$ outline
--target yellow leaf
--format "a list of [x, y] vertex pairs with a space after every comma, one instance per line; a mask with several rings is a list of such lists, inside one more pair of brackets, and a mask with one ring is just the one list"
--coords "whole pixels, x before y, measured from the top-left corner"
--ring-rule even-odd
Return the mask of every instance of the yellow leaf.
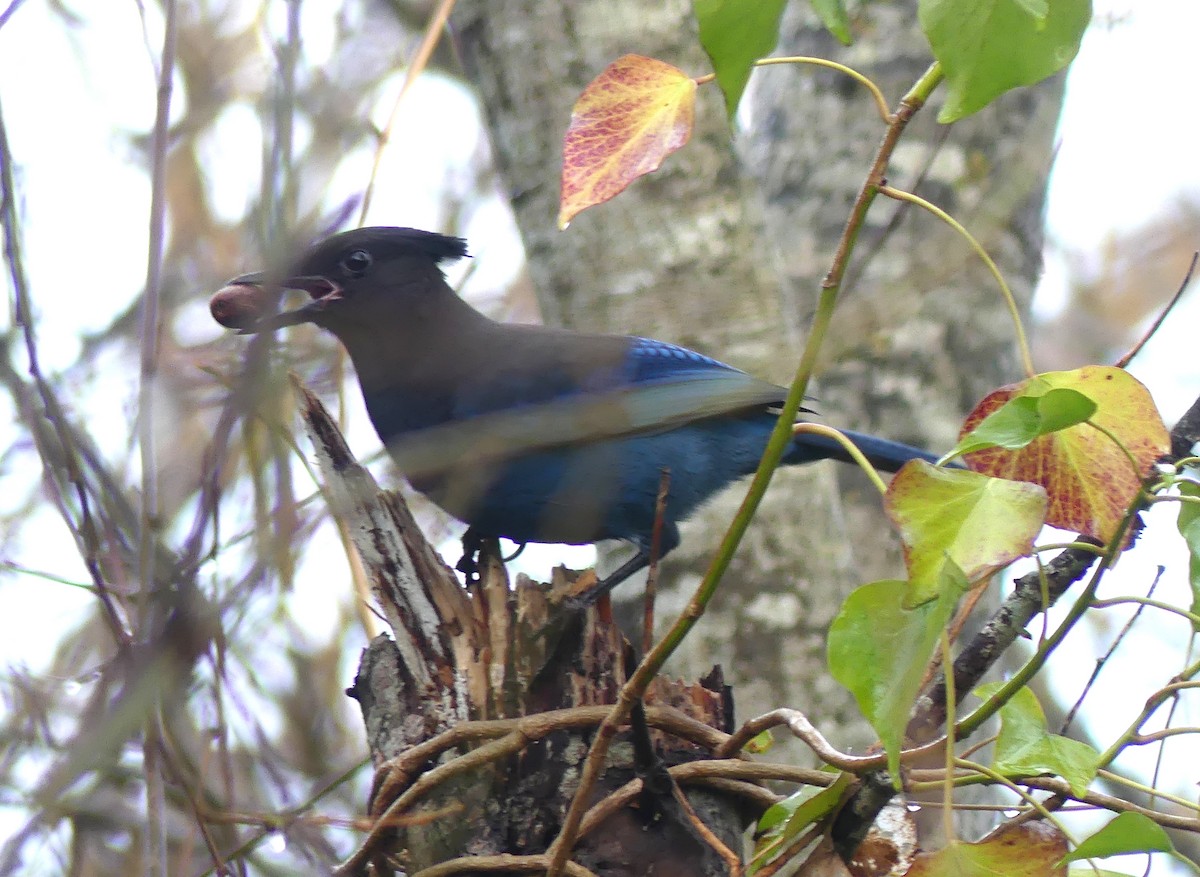
[[885, 509], [901, 534], [909, 577], [906, 605], [913, 606], [936, 597], [946, 560], [956, 564], [970, 583], [977, 581], [1031, 551], [1033, 541], [1041, 529], [1047, 503], [1045, 491], [1033, 484], [987, 477], [971, 472], [935, 467], [921, 461], [909, 461], [894, 478], [885, 497]]
[[587, 86], [575, 105], [564, 141], [559, 226], [563, 230], [580, 211], [613, 198], [639, 177], [657, 170], [664, 158], [687, 143], [693, 128], [696, 82], [674, 66], [643, 56], [627, 55], [614, 62]]
[[905, 877], [1023, 877], [1066, 877], [1067, 868], [1060, 862], [1067, 851], [1067, 840], [1056, 827], [1035, 821], [1018, 825], [1005, 824], [977, 843], [966, 843], [955, 840], [937, 852], [919, 854]]

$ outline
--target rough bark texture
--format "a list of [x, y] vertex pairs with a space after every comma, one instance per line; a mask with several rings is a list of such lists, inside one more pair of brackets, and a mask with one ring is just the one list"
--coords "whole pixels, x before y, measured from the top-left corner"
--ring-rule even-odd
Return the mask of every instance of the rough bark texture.
[[[562, 135], [577, 95], [609, 62], [628, 52], [654, 56], [697, 75], [708, 70], [687, 2], [647, 4], [590, 0], [553, 4], [524, 0], [461, 0], [453, 18], [464, 65], [484, 104], [497, 164], [508, 184], [547, 322], [588, 329], [655, 335], [699, 348], [765, 377], [788, 381], [823, 276], [883, 128], [863, 88], [831, 71], [810, 67], [775, 67], [755, 73], [746, 103], [748, 127], [734, 152], [716, 88], [703, 87], [693, 140], [658, 171], [605, 205], [586, 211], [561, 235], [555, 228]], [[960, 239], [934, 219], [881, 199], [872, 210], [813, 392], [824, 420], [939, 449], [951, 444], [963, 412], [990, 388], [1015, 376], [1011, 326], [993, 282]], [[901, 572], [897, 545], [865, 480], [849, 468], [828, 466], [780, 474], [704, 622], [676, 658], [675, 671], [688, 675], [717, 658], [726, 666], [745, 717], [783, 705], [803, 709], [842, 748], [863, 747], [873, 740], [851, 699], [824, 669], [824, 635], [845, 594], [855, 585]], [[1004, 96], [996, 106], [948, 129], [935, 124], [936, 105], [919, 114], [892, 163], [892, 184], [915, 188], [963, 221], [989, 249], [1022, 301], [1028, 302], [1040, 262], [1040, 210], [1061, 86], [1056, 82]], [[806, 3], [790, 4], [779, 54], [814, 54], [846, 61], [877, 80], [893, 105], [930, 62], [911, 3], [874, 2], [856, 23], [856, 46], [842, 49], [815, 23]], [[684, 544], [664, 565], [659, 619], [671, 620], [709, 562], [712, 545], [743, 493], [735, 488], [684, 529]], [[616, 599], [637, 600], [632, 583]]]
[[[365, 651], [350, 695], [359, 702], [376, 771], [370, 811], [379, 826], [338, 873], [355, 875], [372, 863], [379, 874], [402, 868], [407, 874], [462, 856], [532, 855], [545, 852], [559, 832], [597, 726], [607, 710], [579, 710], [612, 705], [633, 666], [630, 648], [606, 611], [566, 611], [558, 604], [577, 587], [560, 572], [552, 587], [521, 579], [511, 588], [500, 558], [485, 551], [479, 582], [468, 592], [425, 540], [399, 494], [380, 491], [368, 472], [355, 462], [331, 419], [312, 394], [301, 391], [305, 421], [316, 448], [331, 505], [357, 548], [372, 592], [394, 636], [379, 635]], [[739, 850], [746, 817], [737, 800], [724, 792], [688, 787], [688, 814], [661, 768], [705, 758], [732, 729], [732, 697], [716, 668], [697, 685], [657, 678], [645, 696], [646, 724], [619, 733], [609, 751], [606, 769], [590, 798], [593, 804], [634, 779], [644, 779], [640, 796], [578, 839], [571, 859], [604, 877], [647, 875], [728, 875], [728, 849]], [[705, 833], [711, 831], [725, 847], [725, 859]]]

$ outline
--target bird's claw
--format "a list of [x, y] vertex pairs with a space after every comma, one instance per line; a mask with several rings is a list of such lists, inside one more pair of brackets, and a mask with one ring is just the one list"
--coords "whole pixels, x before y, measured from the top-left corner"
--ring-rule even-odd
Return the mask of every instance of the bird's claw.
[[455, 568], [464, 575], [468, 586], [476, 584], [480, 581], [479, 562], [479, 556], [484, 540], [473, 527], [468, 527], [461, 539], [463, 550], [463, 555], [457, 563]]

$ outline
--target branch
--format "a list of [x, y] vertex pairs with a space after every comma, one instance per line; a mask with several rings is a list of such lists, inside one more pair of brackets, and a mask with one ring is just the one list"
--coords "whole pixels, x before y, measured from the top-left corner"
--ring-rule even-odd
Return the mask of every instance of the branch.
[[[959, 701], [973, 689], [1004, 652], [1019, 638], [1032, 620], [1055, 603], [1069, 587], [1084, 576], [1097, 558], [1096, 553], [1083, 549], [1067, 549], [1054, 558], [1045, 568], [1046, 593], [1042, 587], [1042, 579], [1038, 572], [1029, 573], [1016, 581], [1012, 592], [954, 662], [954, 687]], [[891, 778], [883, 771], [863, 778], [862, 785], [839, 815], [833, 827], [833, 839], [840, 855], [848, 861], [867, 834], [874, 819], [895, 793]], [[946, 712], [944, 675], [940, 672], [915, 704], [906, 735], [909, 739], [927, 739], [945, 722]], [[1171, 431], [1171, 453], [1165, 462], [1172, 462], [1191, 455], [1191, 448], [1200, 438], [1200, 401], [1199, 397]], [[1094, 543], [1090, 538], [1079, 536], [1076, 541]], [[1141, 528], [1140, 517], [1135, 523], [1135, 532]]]

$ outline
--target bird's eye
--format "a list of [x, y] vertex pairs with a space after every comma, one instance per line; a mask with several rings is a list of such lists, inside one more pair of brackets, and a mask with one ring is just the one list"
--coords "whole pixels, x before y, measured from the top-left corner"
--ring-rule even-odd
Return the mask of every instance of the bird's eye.
[[373, 260], [371, 254], [365, 250], [358, 249], [347, 253], [340, 262], [340, 267], [345, 274], [351, 277], [356, 278], [364, 276], [370, 268]]

